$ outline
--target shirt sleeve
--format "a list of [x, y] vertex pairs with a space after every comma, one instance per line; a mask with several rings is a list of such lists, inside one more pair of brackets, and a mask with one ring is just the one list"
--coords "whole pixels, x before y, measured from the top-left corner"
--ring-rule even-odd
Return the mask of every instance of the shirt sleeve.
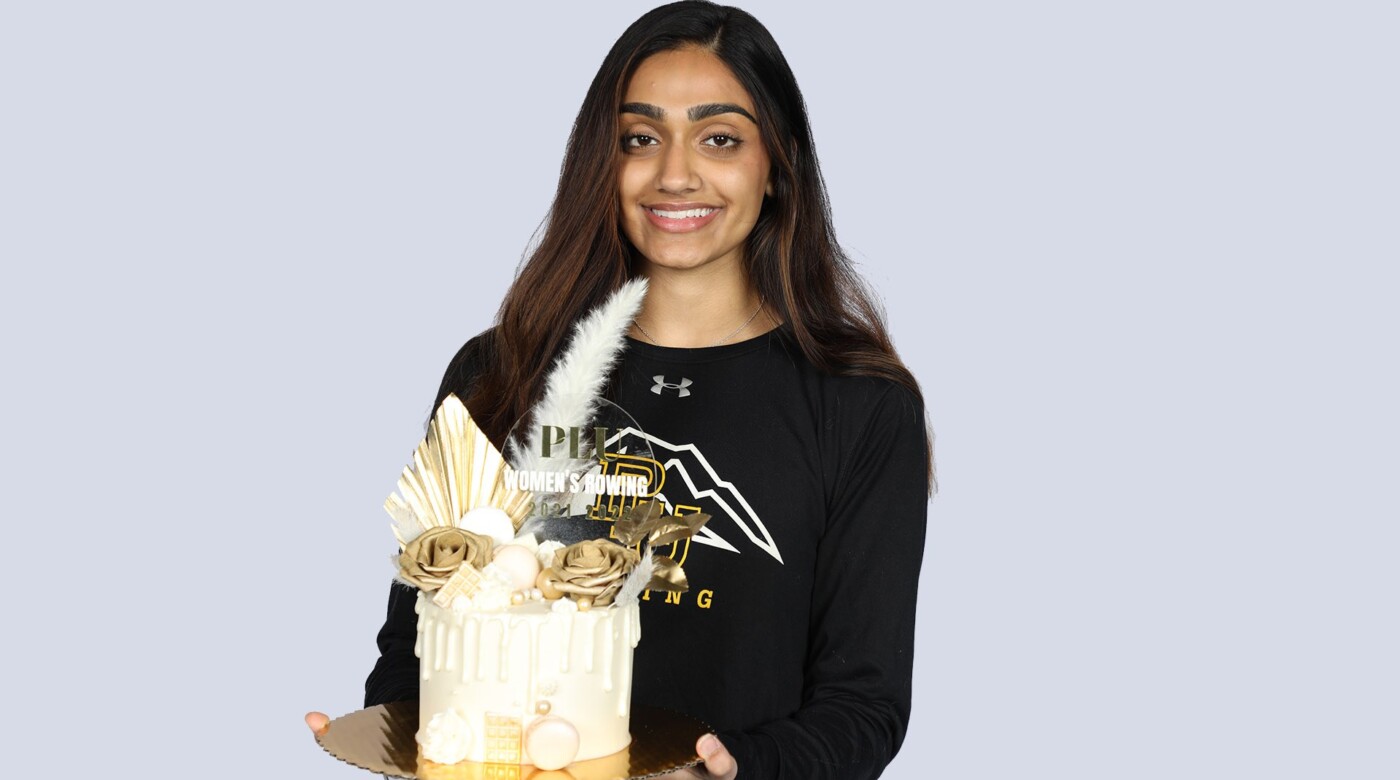
[[718, 736], [737, 761], [739, 780], [853, 779], [878, 777], [902, 745], [910, 715], [916, 596], [926, 529], [929, 480], [926, 468], [927, 445], [922, 401], [904, 386], [890, 385], [879, 398], [844, 464], [828, 509], [827, 525], [818, 549], [802, 706], [792, 716], [748, 729], [722, 732]]
[[416, 639], [416, 589], [394, 581], [390, 586], [386, 620], [376, 637], [380, 655], [365, 682], [365, 708], [396, 701], [415, 700], [419, 697], [418, 679], [419, 663], [414, 651]]

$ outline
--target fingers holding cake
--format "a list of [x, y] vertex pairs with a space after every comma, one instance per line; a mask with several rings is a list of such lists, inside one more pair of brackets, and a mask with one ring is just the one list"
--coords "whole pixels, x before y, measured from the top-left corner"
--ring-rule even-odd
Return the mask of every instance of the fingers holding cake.
[[305, 722], [315, 736], [321, 736], [325, 734], [328, 729], [330, 719], [326, 714], [315, 711], [305, 714]]
[[737, 773], [737, 762], [715, 734], [705, 734], [696, 741], [696, 753], [702, 760], [703, 764], [673, 771], [660, 776], [664, 780], [735, 780]]
[[737, 762], [718, 738], [712, 734], [706, 734], [697, 741], [696, 748], [697, 754], [703, 759], [705, 768], [709, 775], [717, 780], [733, 780], [737, 774]]

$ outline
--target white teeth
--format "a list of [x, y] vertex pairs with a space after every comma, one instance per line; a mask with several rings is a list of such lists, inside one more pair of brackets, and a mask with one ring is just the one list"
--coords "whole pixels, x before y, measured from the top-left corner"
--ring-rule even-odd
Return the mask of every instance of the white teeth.
[[652, 212], [664, 218], [673, 219], [680, 219], [706, 216], [716, 210], [712, 208], [700, 208], [681, 211], [664, 211], [657, 209], [648, 209]]

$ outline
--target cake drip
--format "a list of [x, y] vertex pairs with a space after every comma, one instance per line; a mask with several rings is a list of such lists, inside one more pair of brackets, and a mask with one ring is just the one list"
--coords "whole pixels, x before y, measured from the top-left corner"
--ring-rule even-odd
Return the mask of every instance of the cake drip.
[[[548, 603], [531, 603], [496, 612], [458, 612], [441, 608], [421, 592], [414, 610], [419, 614], [415, 653], [420, 657], [420, 717], [425, 722], [452, 708], [460, 709], [471, 726], [472, 740], [468, 760], [489, 761], [492, 733], [498, 733], [503, 723], [522, 734], [543, 717], [566, 721], [579, 733], [584, 750], [576, 760], [586, 760], [622, 749], [628, 742], [633, 651], [640, 639], [640, 608], [635, 604], [582, 611], [553, 609]], [[496, 732], [486, 726], [488, 721], [496, 723]]]

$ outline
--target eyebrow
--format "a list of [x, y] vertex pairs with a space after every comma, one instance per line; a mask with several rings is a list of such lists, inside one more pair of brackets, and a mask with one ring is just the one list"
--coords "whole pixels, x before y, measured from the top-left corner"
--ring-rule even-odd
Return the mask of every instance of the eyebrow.
[[[745, 109], [737, 104], [727, 103], [709, 103], [690, 107], [687, 111], [688, 119], [693, 122], [702, 120], [717, 115], [727, 113], [737, 113], [747, 118], [757, 126], [757, 119]], [[632, 102], [623, 104], [620, 108], [620, 113], [632, 113], [642, 115], [657, 121], [663, 121], [666, 115], [665, 110], [655, 105], [647, 103]]]

